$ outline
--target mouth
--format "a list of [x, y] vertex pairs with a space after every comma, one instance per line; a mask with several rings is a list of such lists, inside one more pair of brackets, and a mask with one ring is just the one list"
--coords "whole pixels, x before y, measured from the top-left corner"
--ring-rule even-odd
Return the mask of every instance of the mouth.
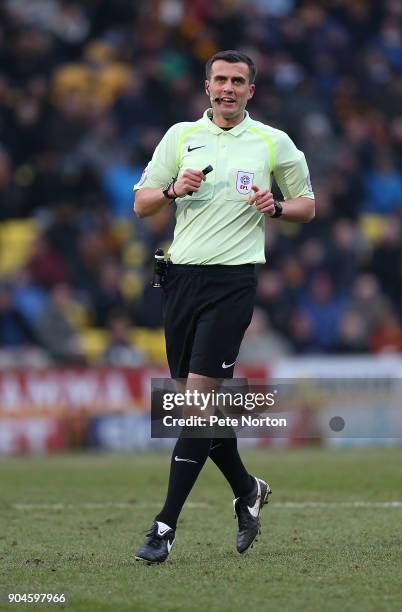
[[234, 105], [236, 102], [237, 101], [233, 98], [227, 97], [221, 97], [220, 100], [221, 103], [228, 105]]

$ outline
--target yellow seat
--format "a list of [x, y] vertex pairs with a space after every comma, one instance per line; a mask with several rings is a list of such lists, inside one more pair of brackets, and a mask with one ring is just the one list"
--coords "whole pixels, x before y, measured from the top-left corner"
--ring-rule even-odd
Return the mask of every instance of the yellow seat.
[[154, 363], [160, 365], [166, 365], [167, 358], [166, 357], [165, 342], [163, 329], [152, 330], [147, 328], [137, 328], [131, 332], [131, 340], [136, 347], [143, 351], [146, 356]]
[[37, 223], [33, 220], [30, 219], [26, 220], [14, 220], [3, 222], [0, 226], [0, 274], [4, 275], [12, 273], [25, 265], [30, 256], [33, 243], [37, 236], [38, 232]]
[[[138, 328], [130, 331], [130, 340], [134, 346], [144, 353], [148, 360], [158, 365], [166, 365], [166, 358], [164, 334], [162, 329], [154, 330], [150, 330], [146, 328]], [[108, 345], [110, 336], [107, 330], [99, 328], [86, 328], [80, 332], [80, 337], [84, 354], [88, 361], [99, 361], [102, 357], [106, 350]]]
[[80, 332], [80, 339], [85, 357], [90, 361], [94, 361], [98, 360], [102, 357], [106, 350], [108, 343], [109, 334], [106, 330], [97, 328], [86, 328]]
[[386, 224], [386, 217], [379, 215], [370, 213], [366, 213], [360, 216], [359, 223], [359, 227], [362, 234], [365, 239], [371, 244], [376, 244], [382, 237], [384, 233]]

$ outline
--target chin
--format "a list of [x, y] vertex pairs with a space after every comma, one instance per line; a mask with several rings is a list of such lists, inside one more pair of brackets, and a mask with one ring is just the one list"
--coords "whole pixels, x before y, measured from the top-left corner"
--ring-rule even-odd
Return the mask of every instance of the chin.
[[226, 119], [230, 119], [235, 117], [239, 115], [242, 112], [238, 109], [234, 110], [234, 109], [232, 110], [224, 111], [222, 112], [222, 116]]

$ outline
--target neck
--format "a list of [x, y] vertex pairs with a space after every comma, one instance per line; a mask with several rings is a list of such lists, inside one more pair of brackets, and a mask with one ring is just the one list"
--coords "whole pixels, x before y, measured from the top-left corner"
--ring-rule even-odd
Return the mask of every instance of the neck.
[[212, 119], [213, 123], [215, 123], [218, 127], [223, 128], [230, 128], [234, 127], [239, 124], [244, 120], [245, 116], [244, 110], [242, 113], [234, 117], [226, 118], [220, 115], [216, 115], [213, 111]]

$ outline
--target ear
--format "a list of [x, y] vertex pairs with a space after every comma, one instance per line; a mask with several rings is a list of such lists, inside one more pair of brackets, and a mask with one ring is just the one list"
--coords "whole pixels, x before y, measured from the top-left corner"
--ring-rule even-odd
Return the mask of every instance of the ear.
[[207, 80], [205, 80], [205, 92], [207, 96], [210, 96], [209, 81]]
[[254, 84], [250, 84], [249, 87], [248, 100], [249, 100], [253, 97], [255, 90], [255, 84], [253, 83]]

